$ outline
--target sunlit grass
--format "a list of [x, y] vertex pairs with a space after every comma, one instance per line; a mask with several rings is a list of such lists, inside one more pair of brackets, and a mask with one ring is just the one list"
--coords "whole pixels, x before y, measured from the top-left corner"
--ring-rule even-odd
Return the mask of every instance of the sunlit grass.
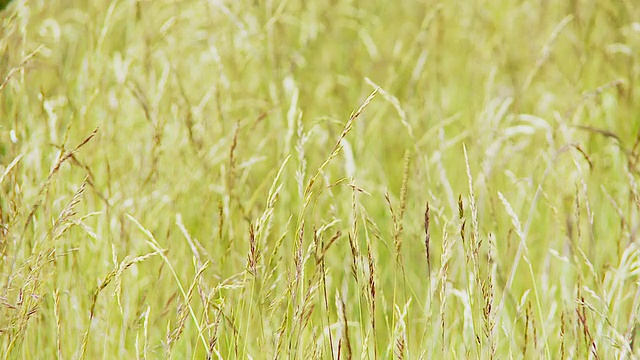
[[630, 1], [423, 2], [281, 1], [14, 1], [0, 15], [0, 354], [7, 359], [128, 358], [382, 359], [391, 358], [637, 358], [636, 336], [640, 303], [638, 231], [640, 220], [640, 6]]

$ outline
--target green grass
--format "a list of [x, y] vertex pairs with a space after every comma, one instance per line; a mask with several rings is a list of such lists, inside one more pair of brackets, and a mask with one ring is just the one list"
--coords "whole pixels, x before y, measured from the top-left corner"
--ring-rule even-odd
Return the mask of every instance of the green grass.
[[636, 337], [640, 305], [640, 21], [640, 6], [633, 1], [295, 1], [15, 1], [0, 13], [0, 354], [7, 359], [193, 358], [446, 359], [639, 358]]

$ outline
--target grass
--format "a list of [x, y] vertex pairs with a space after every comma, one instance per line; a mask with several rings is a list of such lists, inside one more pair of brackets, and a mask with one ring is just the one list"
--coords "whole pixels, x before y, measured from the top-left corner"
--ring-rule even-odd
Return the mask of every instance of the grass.
[[97, 1], [88, 2], [14, 0], [0, 14], [0, 350], [3, 359], [188, 358], [320, 359], [539, 358], [638, 358], [640, 171], [640, 6], [631, 1], [354, 2], [350, 1]]

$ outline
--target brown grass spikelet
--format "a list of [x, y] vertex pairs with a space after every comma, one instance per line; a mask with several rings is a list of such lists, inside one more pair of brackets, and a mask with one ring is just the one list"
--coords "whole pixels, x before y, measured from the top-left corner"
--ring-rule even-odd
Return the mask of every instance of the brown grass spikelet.
[[597, 351], [597, 347], [588, 325], [588, 320], [585, 303], [584, 297], [578, 294], [579, 298], [578, 301], [578, 305], [576, 311], [579, 326], [581, 326], [585, 343], [586, 348], [586, 352], [592, 354], [596, 360], [600, 359]]
[[353, 218], [350, 232], [348, 234], [348, 240], [351, 252], [352, 257], [351, 270], [353, 276], [356, 282], [360, 281], [359, 280], [357, 263], [360, 256], [359, 254], [357, 236], [358, 232], [357, 199], [357, 191], [353, 187], [352, 194], [352, 218]]
[[251, 274], [255, 277], [257, 274], [257, 266], [259, 254], [257, 250], [255, 235], [255, 230], [252, 222], [249, 229], [249, 242], [250, 248], [249, 253], [247, 259], [247, 268], [250, 274]]
[[356, 247], [354, 239], [354, 235], [350, 232], [347, 237], [348, 237], [348, 240], [351, 251], [352, 256], [351, 269], [351, 273], [353, 277], [357, 284], [359, 281], [358, 272], [358, 268], [357, 264], [358, 258]]
[[368, 290], [369, 306], [371, 326], [372, 336], [374, 340], [373, 348], [374, 352], [374, 359], [378, 359], [378, 349], [377, 344], [375, 340], [377, 335], [376, 314], [376, 268], [376, 264], [368, 233], [366, 234], [367, 246], [368, 277]]
[[372, 326], [375, 330], [375, 302], [376, 295], [375, 272], [375, 262], [373, 258], [373, 254], [372, 253], [370, 244], [367, 244], [367, 255], [369, 271], [369, 281], [368, 283], [371, 302]]
[[[319, 254], [317, 254], [316, 259], [316, 264], [320, 264], [324, 259], [328, 250], [342, 235], [341, 231], [337, 230], [336, 232], [329, 240], [326, 244], [324, 244], [324, 240], [321, 244], [322, 245], [318, 248], [319, 250]], [[314, 234], [314, 236], [319, 236], [316, 234]]]
[[222, 311], [222, 308], [218, 308], [213, 325], [212, 333], [211, 337], [209, 341], [209, 353], [207, 356], [207, 360], [211, 360], [212, 358], [211, 354], [215, 353], [217, 345], [218, 345], [218, 333], [220, 322], [224, 315]]
[[535, 348], [537, 352], [538, 343], [538, 339], [536, 322], [535, 317], [533, 314], [531, 302], [529, 300], [528, 306], [528, 310], [531, 318], [531, 322], [530, 320], [532, 330], [533, 342], [534, 350]]
[[402, 223], [406, 209], [407, 205], [407, 200], [408, 184], [410, 172], [411, 158], [411, 154], [409, 150], [406, 150], [404, 155], [403, 162], [403, 176], [400, 191], [400, 211], [399, 218], [401, 223], [400, 226], [400, 232], [404, 231], [403, 230]]
[[525, 310], [525, 316], [524, 333], [524, 337], [522, 354], [524, 358], [526, 358], [527, 350], [528, 350], [529, 338], [529, 332], [531, 313], [531, 306], [529, 301], [527, 307]]
[[561, 341], [560, 348], [560, 356], [561, 360], [566, 358], [565, 353], [565, 336], [566, 326], [565, 311], [563, 310], [561, 314], [560, 340]]
[[237, 121], [233, 136], [232, 141], [229, 152], [229, 168], [227, 182], [228, 180], [228, 188], [230, 193], [232, 193], [235, 186], [237, 166], [236, 151], [238, 143], [238, 138], [240, 127], [240, 123]]
[[[465, 235], [466, 223], [466, 219], [464, 216], [464, 206], [462, 198], [462, 195], [459, 195], [458, 202], [458, 207], [459, 219], [461, 220], [460, 231], [460, 236], [462, 240], [463, 243], [465, 243]], [[469, 260], [468, 258], [467, 261]]]
[[[344, 301], [344, 294], [341, 296], [340, 292], [336, 292], [336, 304], [340, 317], [342, 328], [342, 334], [341, 343], [344, 343], [344, 347], [343, 351], [345, 354], [345, 358], [348, 360], [352, 359], [352, 347], [350, 338], [349, 333], [348, 322], [346, 309], [346, 305]], [[339, 357], [340, 359], [340, 351], [338, 351]]]
[[424, 222], [425, 240], [424, 240], [426, 260], [427, 264], [427, 275], [430, 280], [431, 269], [431, 265], [430, 242], [431, 238], [430, 227], [430, 205], [428, 201], [426, 203], [424, 217]]

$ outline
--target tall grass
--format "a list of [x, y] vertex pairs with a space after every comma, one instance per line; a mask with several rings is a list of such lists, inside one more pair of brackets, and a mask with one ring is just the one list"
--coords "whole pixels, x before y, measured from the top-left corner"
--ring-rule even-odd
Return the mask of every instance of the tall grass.
[[422, 1], [153, 1], [123, 0], [82, 2], [14, 0], [0, 15], [0, 356], [5, 359], [186, 358], [322, 359], [539, 358], [638, 358], [640, 185], [640, 6], [631, 1], [426, 2]]

